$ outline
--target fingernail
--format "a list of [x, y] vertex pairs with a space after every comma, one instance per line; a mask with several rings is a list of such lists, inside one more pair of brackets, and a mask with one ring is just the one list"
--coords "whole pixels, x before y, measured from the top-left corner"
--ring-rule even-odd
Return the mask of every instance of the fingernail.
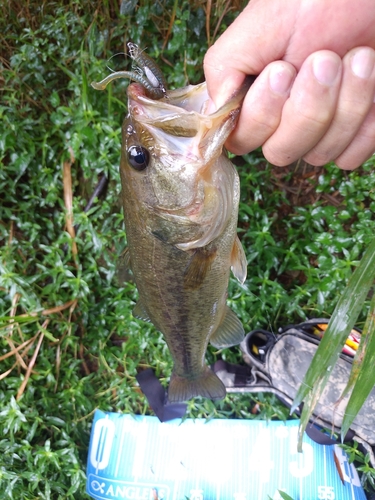
[[288, 68], [281, 66], [275, 66], [271, 68], [269, 76], [269, 83], [270, 87], [273, 91], [277, 93], [282, 94], [288, 93], [291, 87], [292, 83], [294, 79], [295, 73]]
[[319, 54], [314, 58], [313, 65], [313, 72], [317, 80], [321, 83], [325, 85], [330, 86], [334, 84], [339, 73], [341, 62], [339, 58], [334, 56], [330, 54]]
[[351, 67], [354, 74], [362, 79], [366, 79], [370, 77], [374, 67], [374, 51], [369, 48], [360, 48], [354, 55], [351, 60]]

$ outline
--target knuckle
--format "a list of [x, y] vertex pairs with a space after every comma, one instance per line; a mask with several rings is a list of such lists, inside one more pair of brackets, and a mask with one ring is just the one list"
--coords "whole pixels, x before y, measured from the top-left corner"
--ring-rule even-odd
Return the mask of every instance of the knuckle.
[[273, 116], [261, 114], [259, 115], [253, 115], [251, 118], [252, 124], [252, 128], [256, 131], [257, 135], [264, 137], [264, 140], [268, 139], [276, 130], [280, 122], [279, 118], [274, 115]]
[[301, 107], [296, 111], [295, 118], [296, 122], [303, 131], [307, 128], [312, 129], [325, 129], [330, 123], [332, 119], [333, 115], [332, 110], [327, 107], [304, 107], [306, 108]]
[[338, 110], [340, 115], [340, 121], [344, 124], [349, 128], [353, 128], [353, 124], [360, 124], [364, 121], [370, 110], [373, 102], [368, 102], [361, 99], [352, 99], [354, 100], [347, 101], [342, 104]]
[[358, 135], [362, 136], [366, 141], [372, 144], [375, 143], [375, 105], [373, 105], [373, 107], [371, 111], [367, 116], [359, 130]]

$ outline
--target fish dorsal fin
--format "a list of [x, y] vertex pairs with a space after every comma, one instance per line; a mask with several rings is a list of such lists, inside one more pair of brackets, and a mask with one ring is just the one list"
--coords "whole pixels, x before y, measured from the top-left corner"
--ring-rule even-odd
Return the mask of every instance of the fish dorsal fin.
[[185, 289], [190, 290], [195, 290], [201, 286], [208, 272], [215, 257], [217, 252], [217, 248], [210, 248], [204, 247], [195, 249], [184, 272], [184, 285]]
[[132, 312], [133, 316], [138, 319], [142, 320], [146, 322], [151, 322], [151, 321], [147, 312], [141, 299], [139, 299]]
[[231, 269], [233, 274], [242, 285], [246, 279], [247, 273], [247, 261], [245, 253], [241, 243], [238, 237], [236, 237], [232, 250], [231, 257]]
[[243, 341], [244, 337], [244, 330], [243, 326], [241, 322], [233, 311], [227, 306], [225, 316], [221, 323], [210, 339], [210, 344], [217, 348], [224, 348], [232, 346], [237, 345]]

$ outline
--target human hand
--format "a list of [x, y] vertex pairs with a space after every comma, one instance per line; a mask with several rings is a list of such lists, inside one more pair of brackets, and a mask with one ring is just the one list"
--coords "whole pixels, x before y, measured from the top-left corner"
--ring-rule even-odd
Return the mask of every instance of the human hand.
[[281, 166], [302, 158], [314, 165], [321, 165], [333, 160], [340, 168], [349, 169], [357, 167], [373, 154], [375, 147], [375, 11], [372, 0], [359, 0], [355, 3], [348, 0], [338, 0], [307, 2], [300, 0], [289, 0], [285, 3], [274, 0], [251, 0], [246, 9], [208, 51], [205, 58], [205, 72], [209, 93], [216, 106], [220, 106], [240, 85], [246, 74], [259, 74], [244, 100], [237, 127], [230, 137], [226, 145], [229, 150], [238, 154], [243, 154], [262, 145], [264, 155], [271, 163]]

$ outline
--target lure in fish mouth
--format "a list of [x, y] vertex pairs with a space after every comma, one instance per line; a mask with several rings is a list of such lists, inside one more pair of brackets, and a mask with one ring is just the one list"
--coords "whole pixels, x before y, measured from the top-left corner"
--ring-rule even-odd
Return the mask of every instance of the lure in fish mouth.
[[142, 50], [135, 44], [129, 41], [127, 45], [130, 57], [134, 62], [132, 71], [121, 71], [113, 73], [100, 82], [92, 82], [91, 85], [95, 90], [104, 90], [109, 83], [114, 80], [120, 78], [128, 78], [140, 83], [149, 96], [154, 99], [159, 99], [166, 96], [166, 81], [161, 71], [154, 61]]
[[239, 179], [236, 170], [223, 152], [223, 145], [234, 127], [243, 97], [252, 81], [248, 79], [226, 104], [212, 114], [207, 114], [208, 95], [205, 83], [176, 90], [167, 90], [167, 85], [157, 65], [134, 44], [128, 45], [130, 54], [137, 67], [131, 72], [117, 72], [92, 86], [102, 91], [107, 84], [117, 78], [126, 77], [137, 81], [128, 87], [128, 114], [122, 128], [121, 178], [124, 213], [130, 264], [139, 293], [139, 300], [133, 311], [135, 317], [152, 322], [163, 334], [174, 362], [168, 393], [169, 402], [185, 401], [196, 396], [218, 399], [224, 398], [226, 393], [224, 385], [205, 363], [205, 355], [208, 343], [219, 349], [239, 344], [243, 340], [244, 332], [241, 322], [226, 304], [230, 268], [239, 282], [245, 282], [247, 266], [246, 258], [236, 232], [239, 200]]

